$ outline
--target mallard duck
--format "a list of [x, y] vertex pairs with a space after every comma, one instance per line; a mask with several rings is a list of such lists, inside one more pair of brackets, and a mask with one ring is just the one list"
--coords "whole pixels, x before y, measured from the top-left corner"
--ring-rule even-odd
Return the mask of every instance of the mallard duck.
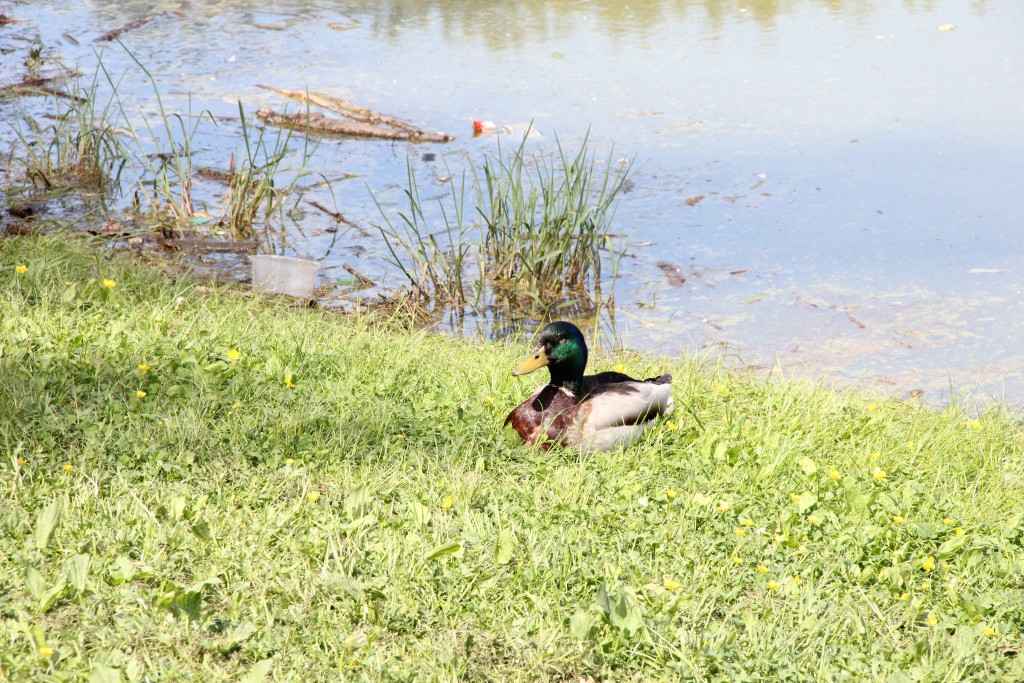
[[512, 371], [512, 376], [522, 376], [547, 365], [551, 380], [509, 414], [504, 424], [511, 425], [526, 443], [539, 446], [546, 450], [556, 443], [579, 451], [610, 450], [631, 445], [659, 416], [672, 411], [671, 375], [665, 374], [659, 377], [640, 381], [618, 372], [603, 372], [592, 375], [584, 375], [588, 354], [586, 343], [580, 330], [570, 322], [549, 323], [540, 333], [536, 351]]

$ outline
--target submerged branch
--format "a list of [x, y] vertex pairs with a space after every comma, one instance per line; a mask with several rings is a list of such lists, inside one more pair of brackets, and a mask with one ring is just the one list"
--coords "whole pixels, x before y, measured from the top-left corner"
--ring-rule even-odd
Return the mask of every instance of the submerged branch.
[[154, 14], [139, 18], [120, 27], [103, 34], [96, 39], [96, 42], [109, 42], [117, 38], [124, 33], [142, 26], [160, 17], [160, 14]]
[[455, 138], [441, 133], [424, 131], [386, 128], [368, 124], [329, 118], [319, 113], [280, 114], [268, 109], [261, 109], [256, 112], [257, 118], [266, 125], [289, 128], [300, 131], [360, 138], [420, 142], [448, 142]]

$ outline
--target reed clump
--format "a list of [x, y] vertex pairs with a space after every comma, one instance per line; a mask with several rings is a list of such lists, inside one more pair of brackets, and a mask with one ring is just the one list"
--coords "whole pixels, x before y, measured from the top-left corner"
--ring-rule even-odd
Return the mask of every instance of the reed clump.
[[[404, 197], [406, 208], [390, 213], [377, 201], [383, 222], [375, 225], [385, 239], [393, 263], [407, 279], [412, 293], [427, 302], [451, 304], [480, 303], [481, 297], [544, 304], [580, 296], [587, 298], [600, 289], [603, 255], [606, 250], [616, 262], [621, 255], [612, 251], [611, 221], [631, 164], [597, 159], [586, 137], [575, 152], [566, 149], [559, 140], [555, 154], [531, 153], [527, 148], [528, 132], [509, 154], [499, 146], [495, 154], [486, 156], [479, 171], [475, 168], [457, 177], [449, 171], [445, 181], [447, 191], [436, 199], [437, 229], [432, 229], [410, 164]], [[474, 204], [467, 215], [467, 194]]]

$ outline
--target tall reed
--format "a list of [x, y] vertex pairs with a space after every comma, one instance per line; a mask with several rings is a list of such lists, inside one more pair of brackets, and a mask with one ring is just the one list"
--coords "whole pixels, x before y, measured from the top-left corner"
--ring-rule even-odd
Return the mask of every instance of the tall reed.
[[[629, 173], [630, 163], [616, 164], [611, 156], [600, 163], [589, 148], [589, 135], [575, 152], [567, 151], [558, 141], [555, 155], [531, 154], [526, 150], [528, 130], [516, 148], [507, 155], [499, 144], [496, 154], [486, 156], [479, 172], [474, 168], [458, 177], [447, 173], [447, 192], [437, 199], [436, 230], [424, 209], [411, 163], [407, 164], [407, 187], [404, 192], [408, 208], [392, 216], [374, 196], [384, 223], [377, 226], [391, 254], [389, 261], [399, 268], [408, 281], [412, 292], [422, 300], [455, 303], [478, 302], [483, 294], [514, 306], [524, 303], [547, 305], [574, 297], [587, 300], [600, 291], [603, 252], [607, 250], [616, 269], [621, 254], [612, 250], [611, 224], [617, 198]], [[467, 193], [474, 201], [471, 217], [466, 212]]]

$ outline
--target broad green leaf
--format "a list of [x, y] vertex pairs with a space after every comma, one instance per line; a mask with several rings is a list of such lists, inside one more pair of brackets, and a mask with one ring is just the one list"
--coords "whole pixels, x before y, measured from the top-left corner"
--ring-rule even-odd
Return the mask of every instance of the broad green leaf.
[[29, 566], [26, 570], [25, 575], [26, 587], [31, 595], [37, 602], [41, 601], [46, 592], [47, 585], [45, 580], [39, 571], [34, 567]]
[[595, 598], [600, 608], [606, 617], [610, 617], [612, 609], [612, 597], [608, 594], [606, 585], [602, 583], [597, 589]]
[[498, 565], [505, 565], [511, 560], [515, 546], [515, 541], [511, 533], [507, 529], [503, 529], [499, 532], [494, 551], [495, 563]]
[[628, 634], [634, 634], [641, 630], [644, 626], [642, 610], [639, 602], [631, 589], [625, 588], [614, 601], [612, 610], [609, 616], [611, 624]]
[[708, 505], [712, 502], [712, 498], [701, 492], [695, 492], [692, 497], [691, 500], [692, 505], [696, 507], [703, 507]]
[[84, 591], [88, 575], [91, 559], [90, 555], [86, 554], [78, 554], [68, 558], [65, 562], [65, 572], [68, 580], [79, 592]]
[[851, 522], [855, 524], [861, 524], [867, 519], [868, 513], [868, 503], [867, 499], [856, 484], [851, 482], [847, 484], [844, 490], [844, 495], [848, 508], [848, 516]]
[[135, 577], [136, 573], [135, 566], [128, 557], [122, 555], [117, 558], [114, 563], [115, 566], [109, 571], [108, 578], [108, 582], [112, 585], [119, 585], [119, 584], [132, 581]]
[[805, 456], [799, 459], [798, 464], [806, 476], [813, 476], [817, 471], [817, 465], [809, 457]]
[[211, 529], [207, 521], [201, 520], [191, 526], [192, 533], [205, 542], [210, 542], [212, 539], [212, 534]]
[[100, 664], [94, 664], [89, 674], [88, 683], [122, 683], [123, 680], [120, 669], [113, 668]]
[[161, 606], [167, 609], [178, 619], [185, 618], [196, 624], [200, 621], [202, 606], [202, 596], [201, 592], [193, 590], [182, 590], [175, 593], [169, 598], [161, 601]]
[[584, 641], [589, 640], [593, 624], [593, 617], [587, 612], [582, 609], [578, 609], [570, 618], [570, 632], [573, 638], [580, 641]]
[[261, 683], [265, 681], [271, 670], [273, 665], [273, 660], [268, 658], [257, 662], [251, 668], [240, 680], [241, 683]]
[[429, 508], [416, 499], [411, 499], [408, 504], [410, 510], [412, 514], [414, 522], [418, 528], [425, 528], [429, 523], [431, 519], [431, 512]]
[[967, 542], [969, 537], [965, 535], [963, 536], [953, 536], [941, 544], [936, 551], [935, 556], [940, 559], [946, 559], [957, 553]]
[[35, 544], [37, 549], [41, 551], [45, 549], [59, 524], [63, 508], [63, 502], [55, 498], [40, 515], [37, 521], [35, 531]]
[[363, 517], [372, 497], [365, 484], [361, 484], [346, 497], [345, 508], [350, 520], [354, 521]]
[[799, 495], [797, 503], [798, 512], [802, 514], [806, 512], [817, 503], [817, 496], [811, 492], [805, 491]]
[[182, 516], [186, 507], [187, 503], [186, 499], [181, 496], [177, 496], [171, 501], [170, 508], [170, 513], [173, 519], [180, 519]]
[[38, 605], [40, 612], [45, 613], [63, 593], [67, 584], [67, 580], [65, 576], [60, 576], [56, 584], [44, 592], [38, 601]]
[[425, 560], [430, 561], [438, 559], [457, 552], [463, 547], [460, 542], [451, 542], [436, 547], [425, 556]]

